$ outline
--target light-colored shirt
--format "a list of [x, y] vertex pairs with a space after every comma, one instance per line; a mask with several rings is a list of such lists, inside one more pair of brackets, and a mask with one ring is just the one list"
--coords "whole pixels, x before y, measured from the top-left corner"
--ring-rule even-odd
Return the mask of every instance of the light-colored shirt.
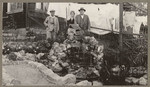
[[81, 15], [81, 16], [83, 20], [84, 15]]
[[44, 24], [47, 28], [45, 28], [49, 31], [53, 31], [53, 30], [58, 32], [59, 30], [59, 25], [58, 18], [54, 16], [49, 16], [45, 19]]

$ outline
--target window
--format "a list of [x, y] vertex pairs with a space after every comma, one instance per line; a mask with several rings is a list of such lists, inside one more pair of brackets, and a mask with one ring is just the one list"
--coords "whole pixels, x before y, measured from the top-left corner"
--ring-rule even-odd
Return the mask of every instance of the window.
[[23, 10], [23, 3], [8, 3], [8, 7], [7, 12], [10, 13], [22, 12]]
[[47, 11], [49, 4], [50, 3], [36, 3], [36, 10], [42, 10], [46, 12], [47, 12]]
[[41, 3], [36, 3], [36, 9], [41, 9]]

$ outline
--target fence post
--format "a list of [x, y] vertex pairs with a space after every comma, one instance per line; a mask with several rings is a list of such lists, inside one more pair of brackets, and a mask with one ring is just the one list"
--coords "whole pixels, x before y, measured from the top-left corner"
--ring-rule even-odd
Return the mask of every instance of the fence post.
[[28, 31], [29, 27], [28, 21], [29, 23], [28, 18], [28, 3], [25, 3], [25, 13], [26, 23], [25, 21], [26, 27], [26, 31], [27, 29]]
[[119, 14], [120, 12], [119, 17], [119, 24], [120, 22], [119, 26], [120, 24], [119, 28], [120, 26], [119, 39], [119, 45], [120, 51], [122, 51], [123, 45], [123, 40], [122, 36], [123, 28], [123, 5], [122, 1], [119, 5]]

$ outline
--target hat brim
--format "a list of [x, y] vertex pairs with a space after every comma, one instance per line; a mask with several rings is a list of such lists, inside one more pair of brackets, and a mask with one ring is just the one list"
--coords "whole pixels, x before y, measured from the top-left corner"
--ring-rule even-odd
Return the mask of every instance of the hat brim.
[[83, 11], [87, 11], [84, 9], [79, 9], [78, 11], [85, 10]]

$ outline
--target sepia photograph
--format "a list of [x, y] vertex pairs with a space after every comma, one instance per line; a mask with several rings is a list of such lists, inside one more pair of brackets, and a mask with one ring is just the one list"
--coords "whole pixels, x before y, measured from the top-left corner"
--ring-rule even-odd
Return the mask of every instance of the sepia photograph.
[[114, 86], [112, 85], [121, 86], [135, 86], [137, 85], [144, 86], [148, 85], [148, 20], [147, 22], [148, 13], [147, 2], [125, 2], [121, 3], [97, 2], [23, 2], [6, 2], [1, 6], [3, 7], [2, 16], [2, 84], [4, 86]]

